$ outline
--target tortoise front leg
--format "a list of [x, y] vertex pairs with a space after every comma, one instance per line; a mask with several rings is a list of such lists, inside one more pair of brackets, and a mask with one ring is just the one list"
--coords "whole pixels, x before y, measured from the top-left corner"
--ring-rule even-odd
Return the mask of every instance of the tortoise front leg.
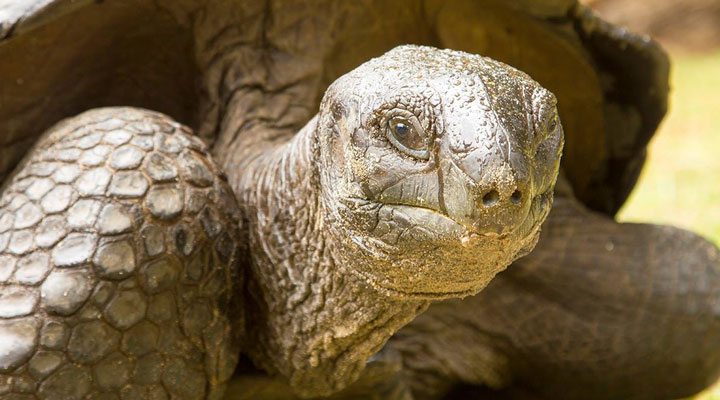
[[416, 394], [430, 393], [429, 397], [448, 391], [453, 381], [515, 388], [509, 397], [518, 398], [518, 389], [542, 398], [606, 399], [610, 398], [667, 399], [686, 396], [701, 390], [716, 379], [720, 365], [720, 256], [716, 247], [692, 233], [671, 227], [640, 224], [619, 224], [604, 216], [590, 212], [569, 196], [559, 196], [543, 231], [542, 239], [532, 254], [512, 265], [478, 295], [464, 300], [436, 304], [393, 338], [391, 345], [402, 352]]
[[233, 369], [238, 354], [230, 334], [229, 301], [240, 240], [236, 204], [228, 186], [204, 147], [188, 130], [163, 115], [132, 108], [109, 108], [90, 111], [58, 124], [45, 135], [7, 184], [0, 200], [0, 396], [4, 399], [193, 399], [218, 398]]

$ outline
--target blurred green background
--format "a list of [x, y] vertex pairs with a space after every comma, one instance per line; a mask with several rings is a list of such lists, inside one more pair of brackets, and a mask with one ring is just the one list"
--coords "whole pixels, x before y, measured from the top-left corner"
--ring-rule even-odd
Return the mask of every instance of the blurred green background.
[[[638, 184], [617, 218], [622, 221], [649, 222], [675, 225], [696, 232], [720, 246], [720, 0], [584, 0], [606, 19], [628, 27], [634, 31], [649, 34], [663, 45], [670, 53], [673, 64], [671, 83], [672, 89], [670, 111], [650, 145], [648, 159]], [[692, 398], [692, 400], [720, 400], [720, 381], [706, 391]]]
[[682, 54], [674, 57], [670, 111], [650, 145], [648, 161], [645, 166], [639, 182], [629, 200], [619, 214], [619, 219], [625, 221], [642, 221], [669, 224], [693, 230], [720, 245], [720, 50], [707, 54]]

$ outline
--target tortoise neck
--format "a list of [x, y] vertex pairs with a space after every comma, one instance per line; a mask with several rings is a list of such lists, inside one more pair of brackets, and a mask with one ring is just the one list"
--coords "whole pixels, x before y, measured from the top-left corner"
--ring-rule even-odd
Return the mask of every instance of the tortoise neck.
[[[346, 271], [347, 266], [338, 263], [332, 239], [323, 227], [323, 211], [313, 157], [317, 120], [311, 118], [319, 98], [325, 57], [329, 44], [315, 41], [273, 41], [267, 36], [269, 20], [266, 2], [239, 2], [229, 7], [209, 8], [194, 20], [198, 65], [203, 72], [200, 135], [213, 144], [214, 157], [224, 169], [248, 220], [251, 255], [247, 294], [249, 354], [260, 367], [288, 378], [296, 391], [305, 396], [328, 395], [358, 378], [370, 356], [376, 353], [393, 334], [428, 306], [426, 302], [393, 300], [379, 293]], [[330, 40], [334, 35], [311, 34], [319, 40]], [[312, 29], [328, 26], [326, 21]], [[283, 26], [273, 26], [275, 30], [282, 31]], [[248, 24], [238, 24], [244, 18]]]
[[248, 334], [252, 344], [248, 351], [255, 362], [267, 370], [285, 376], [299, 395], [309, 396], [328, 395], [341, 389], [358, 378], [370, 356], [378, 352], [392, 335], [427, 307], [427, 302], [394, 300], [381, 294], [347, 271], [347, 266], [337, 262], [336, 251], [324, 225], [319, 182], [314, 161], [317, 118], [313, 118], [295, 137], [284, 143], [253, 150], [245, 154], [249, 157], [239, 168], [226, 166], [231, 182], [248, 219], [252, 263], [248, 279]]

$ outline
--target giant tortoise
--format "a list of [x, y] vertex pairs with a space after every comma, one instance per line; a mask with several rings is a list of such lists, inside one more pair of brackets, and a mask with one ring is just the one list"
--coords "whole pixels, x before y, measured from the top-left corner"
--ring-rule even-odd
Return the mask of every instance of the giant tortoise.
[[574, 0], [403, 0], [397, 1], [221, 0], [1, 0], [0, 5], [0, 388], [2, 399], [183, 399], [328, 397], [343, 398], [675, 398], [696, 392], [715, 380], [720, 364], [718, 249], [693, 234], [669, 227], [615, 223], [613, 217], [636, 182], [648, 141], [666, 111], [668, 59], [654, 42], [603, 22]]

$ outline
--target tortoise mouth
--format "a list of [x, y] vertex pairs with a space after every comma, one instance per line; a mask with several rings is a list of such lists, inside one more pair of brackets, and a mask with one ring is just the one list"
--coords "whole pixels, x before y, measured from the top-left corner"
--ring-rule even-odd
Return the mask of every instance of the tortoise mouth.
[[[405, 298], [423, 300], [441, 300], [457, 298], [462, 298], [476, 294], [484, 288], [489, 282], [489, 280], [478, 280], [478, 281], [470, 283], [471, 289], [460, 290], [456, 291], [444, 291], [440, 292], [436, 291], [432, 292], [428, 291], [406, 291], [382, 285], [379, 282], [373, 285], [377, 290], [389, 297], [398, 298]], [[367, 279], [371, 279], [371, 277], [361, 274]]]
[[356, 209], [361, 208], [372, 209], [378, 214], [382, 208], [390, 209], [394, 212], [394, 216], [408, 226], [413, 226], [417, 229], [428, 232], [428, 237], [445, 238], [453, 237], [460, 240], [463, 245], [469, 245], [475, 241], [490, 238], [502, 240], [517, 236], [520, 240], [536, 231], [544, 221], [551, 205], [554, 188], [552, 186], [544, 192], [534, 195], [530, 202], [530, 206], [521, 221], [510, 229], [501, 233], [479, 229], [477, 225], [457, 220], [440, 210], [425, 206], [405, 203], [380, 201], [357, 197], [351, 197], [342, 202], [346, 205]]
[[[484, 288], [497, 272], [502, 271], [516, 259], [530, 252], [537, 240], [541, 225], [549, 213], [553, 190], [551, 188], [532, 198], [531, 206], [522, 223], [510, 231], [500, 234], [474, 231], [472, 227], [467, 227], [436, 209], [399, 203], [382, 203], [356, 197], [350, 200], [356, 207], [367, 207], [379, 213], [381, 209], [395, 217], [397, 221], [404, 221], [413, 229], [428, 232], [426, 237], [418, 240], [414, 236], [404, 243], [388, 243], [379, 238], [374, 230], [370, 230], [370, 237], [360, 240], [353, 240], [354, 246], [362, 248], [364, 253], [372, 254], [374, 259], [386, 264], [382, 269], [348, 268], [350, 272], [357, 275], [376, 290], [388, 296], [407, 299], [434, 300], [464, 297], [475, 294]], [[421, 271], [414, 282], [386, 274], [403, 269], [402, 262], [392, 261], [400, 259], [418, 263], [414, 270]], [[408, 245], [434, 247], [439, 253], [418, 258], [407, 251]], [[349, 234], [356, 239], [357, 235]]]

